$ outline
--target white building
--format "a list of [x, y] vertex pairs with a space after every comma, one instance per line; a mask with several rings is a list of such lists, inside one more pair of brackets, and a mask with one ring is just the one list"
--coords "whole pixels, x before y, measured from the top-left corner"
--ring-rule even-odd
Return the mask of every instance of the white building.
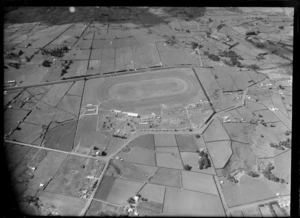
[[137, 117], [140, 115], [138, 113], [124, 112], [123, 113], [123, 114], [127, 114], [129, 116], [133, 117]]
[[119, 110], [111, 110], [116, 113], [121, 113], [121, 111]]
[[140, 115], [137, 113], [127, 112], [123, 112], [119, 110], [112, 110], [112, 112], [125, 114], [126, 115], [133, 117], [137, 117]]

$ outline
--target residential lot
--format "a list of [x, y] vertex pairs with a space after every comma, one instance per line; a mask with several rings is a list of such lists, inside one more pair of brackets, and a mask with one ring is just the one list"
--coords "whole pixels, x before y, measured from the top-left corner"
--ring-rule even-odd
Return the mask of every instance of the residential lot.
[[[7, 168], [21, 213], [28, 215], [89, 216], [125, 215], [134, 216], [162, 215], [190, 216], [290, 216], [292, 136], [293, 30], [293, 8], [248, 8], [126, 7], [5, 7], [4, 24], [4, 141], [3, 150], [7, 160]], [[200, 155], [204, 151], [207, 155], [208, 168], [200, 169], [199, 165], [204, 159]]]

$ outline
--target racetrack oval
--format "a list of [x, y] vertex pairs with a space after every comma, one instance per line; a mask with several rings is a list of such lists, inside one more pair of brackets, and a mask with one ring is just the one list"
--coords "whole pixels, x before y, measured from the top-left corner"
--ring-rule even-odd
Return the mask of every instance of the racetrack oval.
[[181, 69], [172, 69], [160, 70], [153, 72], [127, 75], [123, 75], [116, 77], [101, 79], [90, 80], [86, 86], [85, 95], [87, 99], [97, 99], [98, 104], [101, 103], [101, 107], [107, 109], [132, 110], [136, 110], [141, 107], [141, 108], [152, 106], [156, 107], [162, 104], [187, 104], [191, 102], [196, 102], [200, 99], [205, 99], [205, 95], [202, 90], [192, 70], [187, 68]]
[[183, 93], [187, 90], [189, 86], [186, 81], [179, 78], [171, 77], [167, 77], [165, 78], [153, 79], [147, 80], [143, 80], [130, 82], [113, 84], [108, 90], [108, 97], [116, 100], [120, 102], [126, 102], [144, 100], [154, 98], [171, 96], [176, 95]]

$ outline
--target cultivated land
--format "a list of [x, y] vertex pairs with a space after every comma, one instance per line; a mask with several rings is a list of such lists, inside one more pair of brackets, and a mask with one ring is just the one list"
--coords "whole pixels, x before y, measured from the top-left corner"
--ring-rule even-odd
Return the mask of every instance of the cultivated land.
[[[8, 161], [7, 166], [22, 214], [33, 215], [95, 216], [114, 215], [146, 216], [151, 215], [214, 216], [290, 216], [292, 106], [293, 8], [201, 8], [111, 7], [76, 7], [72, 14], [67, 7], [21, 7], [16, 8], [5, 8], [4, 25], [4, 150]], [[211, 165], [208, 169], [198, 169], [198, 152], [201, 148], [206, 148]], [[131, 199], [137, 195], [141, 196], [138, 201]]]

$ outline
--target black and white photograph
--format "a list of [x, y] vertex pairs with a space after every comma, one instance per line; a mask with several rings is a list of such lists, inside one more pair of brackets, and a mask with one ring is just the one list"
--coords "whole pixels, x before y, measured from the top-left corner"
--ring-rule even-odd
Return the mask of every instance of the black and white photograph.
[[[8, 183], [11, 187], [16, 205], [14, 210], [25, 216], [160, 216], [274, 217], [291, 216], [292, 118], [294, 31], [294, 18], [295, 8], [291, 6], [277, 7], [254, 7], [134, 6], [49, 6], [3, 5], [3, 123], [4, 139], [2, 147]], [[296, 197], [300, 196], [296, 187]], [[295, 165], [300, 166], [297, 159]]]

